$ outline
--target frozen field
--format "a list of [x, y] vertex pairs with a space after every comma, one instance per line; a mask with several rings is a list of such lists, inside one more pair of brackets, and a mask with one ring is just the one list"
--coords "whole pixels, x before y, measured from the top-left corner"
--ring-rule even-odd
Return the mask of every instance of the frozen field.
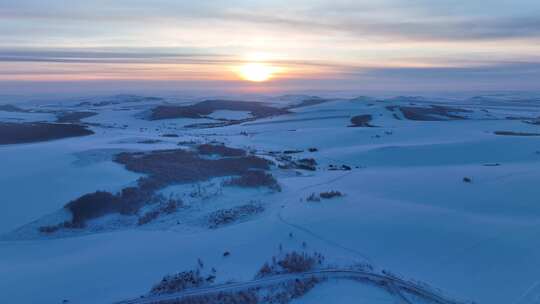
[[[154, 108], [165, 103], [161, 98], [123, 103], [120, 95], [114, 103], [66, 102], [59, 106], [40, 107], [40, 112], [0, 112], [0, 122], [54, 122], [59, 112], [90, 111], [98, 114], [76, 121], [94, 131], [93, 135], [30, 143], [0, 145], [0, 206], [0, 303], [110, 303], [144, 295], [165, 275], [200, 267], [204, 273], [215, 267], [215, 284], [251, 281], [264, 263], [287, 251], [318, 252], [325, 256], [326, 266], [341, 269], [360, 263], [407, 280], [424, 282], [455, 303], [518, 304], [540, 303], [540, 199], [540, 99], [517, 100], [511, 96], [464, 99], [388, 98], [328, 99], [302, 104], [309, 97], [260, 99], [262, 106], [238, 104], [210, 110], [169, 99], [166, 106], [183, 106], [180, 118], [148, 119]], [[163, 179], [143, 165], [118, 163], [117, 154], [184, 149], [200, 164], [194, 167], [189, 163], [178, 168], [202, 177], [196, 180], [176, 179], [152, 194], [177, 202], [173, 210], [155, 208], [164, 202], [145, 204], [131, 214], [107, 211], [85, 221], [84, 227], [56, 226], [72, 218], [64, 205], [96, 190], [117, 193], [128, 187], [141, 188], [140, 177]], [[289, 303], [442, 303], [404, 293], [399, 295], [365, 282], [339, 278], [325, 281]], [[274, 177], [279, 186], [249, 187], [231, 178], [246, 172], [224, 173], [220, 171], [209, 177], [198, 171], [210, 161], [225, 161], [238, 155], [203, 152], [201, 145], [209, 143], [243, 150], [249, 156], [272, 162], [266, 172]], [[351, 118], [364, 114], [370, 125], [355, 125]], [[325, 200], [323, 192], [339, 191], [342, 195]], [[150, 217], [148, 222], [141, 220], [146, 213]], [[46, 233], [41, 227], [55, 227]], [[165, 162], [159, 170], [168, 170]]]

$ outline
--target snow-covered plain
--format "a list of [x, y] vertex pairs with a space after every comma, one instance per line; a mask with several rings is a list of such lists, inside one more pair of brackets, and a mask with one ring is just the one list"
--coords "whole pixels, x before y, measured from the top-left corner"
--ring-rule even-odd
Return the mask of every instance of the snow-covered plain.
[[[406, 278], [425, 282], [453, 298], [493, 304], [535, 303], [540, 295], [540, 246], [537, 240], [540, 233], [540, 136], [494, 135], [495, 130], [540, 134], [540, 125], [528, 123], [540, 116], [540, 100], [486, 97], [470, 99], [427, 99], [415, 98], [369, 99], [332, 99], [316, 105], [292, 108], [291, 113], [218, 128], [196, 129], [183, 126], [213, 120], [185, 118], [151, 121], [140, 118], [161, 100], [132, 103], [117, 103], [103, 107], [62, 105], [71, 109], [96, 111], [98, 115], [83, 119], [96, 134], [90, 136], [27, 144], [0, 146], [0, 202], [0, 225], [0, 303], [61, 303], [65, 298], [71, 303], [108, 303], [145, 294], [166, 274], [194, 268], [199, 258], [217, 270], [217, 282], [252, 280], [261, 265], [283, 250], [320, 251], [334, 266], [367, 263]], [[100, 230], [63, 234], [53, 237], [27, 232], [59, 214], [63, 205], [81, 195], [99, 190], [116, 191], [133, 184], [139, 176], [112, 161], [112, 154], [122, 151], [174, 149], [192, 142], [203, 143], [212, 141], [248, 150], [259, 156], [273, 159], [272, 151], [299, 150], [292, 158], [314, 158], [317, 163], [317, 171], [272, 168], [272, 172], [281, 186], [282, 192], [222, 187], [219, 180], [169, 187], [162, 192], [166, 195], [180, 195], [189, 207], [144, 226], [112, 225]], [[396, 298], [376, 287], [346, 280], [329, 280], [293, 303], [395, 303]], [[408, 119], [390, 106], [408, 106], [444, 105], [470, 110], [463, 120], [420, 121]], [[213, 211], [243, 204], [254, 200], [265, 206], [263, 212], [217, 229], [209, 229], [203, 220]], [[341, 191], [345, 196], [317, 202], [306, 202], [308, 195], [331, 190]], [[351, 116], [370, 113], [374, 127], [349, 127]], [[249, 117], [249, 113], [224, 110], [213, 114], [212, 118], [239, 119]], [[24, 121], [52, 120], [43, 113], [24, 113]], [[301, 101], [301, 97], [277, 103], [268, 103], [282, 107]], [[331, 166], [347, 166], [352, 170], [331, 170]], [[180, 137], [161, 136], [173, 133]], [[99, 218], [96, 225], [107, 222]]]

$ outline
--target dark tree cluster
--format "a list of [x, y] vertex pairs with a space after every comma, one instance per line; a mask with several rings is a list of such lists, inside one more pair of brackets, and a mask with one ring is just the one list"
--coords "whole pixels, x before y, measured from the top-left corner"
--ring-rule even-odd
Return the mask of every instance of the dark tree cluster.
[[[64, 223], [55, 228], [49, 227], [42, 227], [41, 231], [47, 233], [54, 232], [60, 228], [79, 228], [84, 227], [87, 220], [97, 218], [109, 213], [117, 213], [129, 215], [136, 214], [142, 207], [150, 202], [156, 197], [155, 192], [169, 185], [207, 180], [214, 177], [229, 176], [249, 174], [252, 170], [269, 170], [269, 164], [267, 160], [253, 156], [232, 157], [215, 159], [207, 159], [199, 157], [198, 153], [180, 149], [146, 152], [127, 152], [116, 155], [115, 161], [125, 166], [128, 170], [147, 175], [138, 180], [136, 186], [127, 187], [115, 194], [103, 191], [99, 191], [84, 195], [66, 204], [65, 208], [72, 213], [72, 221], [68, 224]], [[147, 223], [159, 215], [153, 213], [143, 216], [142, 222]]]
[[0, 145], [7, 144], [13, 144], [37, 142], [72, 137], [84, 136], [94, 134], [94, 132], [81, 125], [73, 124], [64, 124], [46, 123], [42, 122], [38, 123], [12, 123], [0, 122]]
[[289, 155], [284, 154], [277, 157], [277, 159], [283, 164], [279, 165], [279, 168], [284, 169], [298, 169], [303, 170], [314, 171], [318, 168], [316, 168], [317, 163], [315, 159], [311, 158], [304, 158], [296, 160], [291, 156]]
[[372, 115], [368, 114], [365, 114], [361, 115], [354, 116], [350, 119], [351, 125], [348, 127], [375, 127], [369, 123], [373, 120], [373, 118]]
[[339, 191], [331, 190], [332, 191], [322, 192], [319, 194], [321, 198], [326, 199], [330, 199], [336, 197], [340, 197], [344, 195]]
[[316, 193], [311, 193], [306, 199], [306, 201], [311, 202], [320, 202], [321, 198], [324, 199], [330, 199], [343, 196], [343, 193], [339, 191], [333, 190], [330, 191], [322, 192], [317, 195]]
[[171, 275], [166, 275], [159, 283], [152, 287], [150, 293], [155, 295], [158, 294], [166, 294], [181, 291], [186, 289], [199, 287], [203, 286], [206, 282], [205, 278], [201, 275], [199, 270], [190, 270]]
[[258, 278], [265, 277], [271, 275], [287, 273], [297, 273], [306, 272], [312, 270], [317, 266], [321, 266], [324, 261], [324, 257], [319, 253], [308, 254], [304, 252], [299, 253], [295, 251], [284, 254], [279, 260], [274, 257], [271, 263], [265, 263], [258, 272], [256, 276]]
[[229, 209], [222, 209], [212, 212], [208, 217], [209, 228], [216, 229], [225, 225], [230, 224], [242, 219], [250, 216], [256, 214], [263, 212], [265, 210], [261, 205], [254, 203], [239, 206]]
[[396, 107], [403, 113], [403, 115], [406, 119], [420, 121], [433, 121], [456, 120], [462, 120], [466, 119], [465, 117], [457, 114], [458, 113], [468, 113], [472, 112], [469, 110], [451, 107], [433, 105], [429, 107], [400, 106]]
[[219, 155], [225, 157], [236, 157], [245, 156], [246, 152], [245, 151], [241, 149], [231, 148], [224, 145], [216, 144], [203, 144], [198, 146], [198, 152], [203, 155]]
[[277, 181], [272, 174], [265, 172], [261, 170], [251, 170], [243, 173], [241, 176], [232, 178], [228, 180], [223, 183], [224, 186], [233, 186], [254, 188], [259, 187], [267, 187], [271, 189], [277, 191], [282, 190]]
[[206, 100], [193, 105], [185, 106], [173, 106], [169, 105], [165, 106], [159, 106], [153, 109], [149, 118], [152, 120], [179, 118], [203, 118], [217, 110], [245, 111], [250, 112], [253, 117], [260, 118], [285, 114], [289, 113], [287, 110], [278, 108], [271, 107], [259, 102], [238, 101], [228, 100]]
[[124, 165], [129, 170], [134, 172], [146, 174], [156, 182], [164, 184], [183, 183], [200, 181], [215, 177], [235, 175], [240, 175], [252, 169], [269, 170], [269, 163], [267, 160], [253, 156], [249, 156], [229, 158], [210, 159], [200, 158], [197, 153], [180, 149], [170, 150], [155, 151], [148, 153], [143, 152], [127, 153], [121, 153], [116, 156], [115, 161]]
[[171, 214], [177, 211], [179, 207], [183, 206], [183, 202], [181, 200], [169, 199], [158, 207], [158, 208], [148, 211], [138, 218], [138, 225], [144, 225], [156, 219], [163, 214]]

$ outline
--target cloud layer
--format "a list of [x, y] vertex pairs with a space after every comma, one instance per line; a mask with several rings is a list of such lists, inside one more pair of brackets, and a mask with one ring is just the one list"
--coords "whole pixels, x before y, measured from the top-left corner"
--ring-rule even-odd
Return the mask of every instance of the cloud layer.
[[[0, 81], [126, 80], [225, 81], [235, 80], [234, 67], [259, 57], [267, 63], [282, 67], [285, 72], [273, 85], [317, 83], [325, 79], [337, 89], [344, 83], [362, 85], [377, 78], [401, 87], [412, 79], [426, 80], [437, 78], [441, 86], [459, 86], [460, 78], [479, 85], [509, 84], [508, 78], [527, 75], [536, 80], [540, 50], [540, 2], [529, 0], [504, 1], [456, 0], [382, 0], [377, 2], [364, 0], [304, 0], [290, 1], [234, 0], [228, 1], [122, 0], [110, 1], [20, 0], [16, 1], [0, 1]], [[416, 86], [421, 89], [424, 84], [417, 82]]]

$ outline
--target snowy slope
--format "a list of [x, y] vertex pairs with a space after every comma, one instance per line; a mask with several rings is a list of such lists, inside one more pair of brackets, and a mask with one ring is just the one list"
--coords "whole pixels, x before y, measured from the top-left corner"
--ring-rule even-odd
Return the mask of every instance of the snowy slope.
[[[95, 131], [94, 135], [33, 144], [0, 146], [0, 158], [4, 169], [0, 174], [2, 212], [0, 228], [4, 241], [0, 241], [0, 302], [29, 303], [60, 303], [64, 298], [73, 303], [108, 303], [145, 294], [166, 274], [194, 268], [201, 258], [206, 268], [216, 267], [218, 282], [251, 280], [261, 265], [283, 250], [304, 250], [322, 252], [333, 265], [345, 267], [359, 262], [428, 284], [455, 298], [493, 304], [532, 303], [540, 293], [536, 279], [540, 270], [539, 222], [540, 136], [495, 135], [495, 130], [540, 134], [540, 126], [525, 122], [523, 117], [534, 118], [540, 116], [540, 102], [494, 96], [481, 98], [455, 98], [331, 99], [319, 104], [291, 109], [289, 114], [211, 129], [183, 128], [187, 125], [213, 120], [184, 118], [152, 121], [140, 119], [157, 102], [115, 104], [94, 108], [99, 114], [82, 120]], [[89, 231], [64, 237], [30, 237], [12, 231], [33, 221], [48, 219], [45, 215], [58, 214], [65, 203], [83, 194], [99, 190], [117, 191], [133, 183], [140, 176], [111, 161], [112, 155], [120, 151], [170, 149], [214, 141], [255, 152], [257, 156], [279, 161], [274, 152], [298, 150], [289, 155], [294, 159], [313, 158], [317, 163], [317, 171], [273, 168], [271, 172], [279, 181], [283, 191], [277, 193], [260, 189], [221, 188], [220, 181], [172, 186], [163, 191], [165, 195], [180, 195], [191, 206], [146, 226], [115, 226], [100, 233]], [[392, 303], [397, 299], [382, 289], [352, 281], [329, 280], [291, 303]], [[389, 110], [388, 106], [411, 106], [425, 107], [435, 104], [468, 109], [467, 119], [431, 121], [408, 120], [397, 110]], [[203, 220], [213, 211], [244, 204], [254, 199], [264, 206], [264, 212], [218, 229], [208, 229]], [[339, 190], [345, 196], [317, 202], [305, 201], [309, 195], [331, 190]], [[371, 114], [373, 127], [349, 127], [351, 116]], [[234, 119], [246, 118], [247, 113], [224, 110], [213, 114], [215, 118]], [[291, 96], [271, 99], [284, 105], [297, 103], [305, 97]], [[188, 195], [202, 187], [207, 195], [192, 197]], [[331, 170], [344, 165], [352, 170]], [[172, 132], [179, 137], [162, 136]]]

